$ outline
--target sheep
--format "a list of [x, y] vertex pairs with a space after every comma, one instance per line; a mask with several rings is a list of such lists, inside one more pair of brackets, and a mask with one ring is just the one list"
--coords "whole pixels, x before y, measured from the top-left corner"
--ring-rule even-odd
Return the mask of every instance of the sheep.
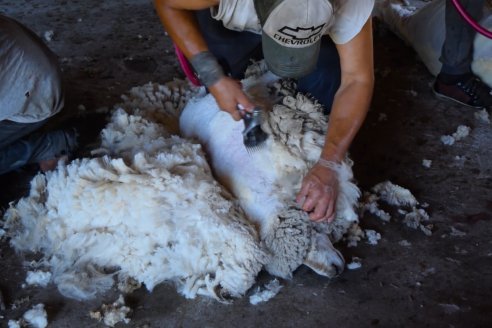
[[122, 281], [131, 278], [151, 289], [161, 282], [173, 282], [181, 294], [188, 298], [204, 295], [225, 302], [245, 294], [253, 285], [259, 272], [264, 269], [273, 275], [289, 279], [300, 265], [305, 264], [319, 274], [332, 278], [344, 269], [344, 258], [333, 246], [358, 220], [354, 208], [360, 191], [352, 181], [351, 160], [333, 167], [339, 174], [340, 190], [337, 205], [337, 219], [332, 223], [313, 224], [293, 201], [302, 177], [319, 156], [327, 123], [321, 108], [316, 102], [301, 94], [294, 95], [288, 82], [282, 82], [263, 68], [242, 81], [249, 93], [273, 87], [283, 103], [274, 105], [263, 128], [270, 135], [262, 152], [248, 154], [242, 145], [241, 124], [219, 110], [212, 97], [177, 80], [164, 86], [152, 83], [131, 90], [116, 107], [107, 126], [101, 133], [101, 146], [92, 153], [100, 157], [75, 159], [69, 164], [60, 163], [55, 171], [36, 175], [32, 181], [30, 194], [10, 206], [5, 215], [5, 224], [13, 247], [18, 251], [43, 253], [42, 262], [52, 271], [52, 280], [63, 295], [78, 299], [90, 299], [111, 287], [115, 276]]
[[243, 123], [234, 121], [227, 113], [220, 111], [213, 97], [209, 95], [191, 99], [182, 111], [180, 118], [180, 131], [185, 138], [197, 138], [209, 155], [214, 173], [219, 182], [228, 188], [239, 201], [248, 218], [258, 226], [261, 241], [263, 246], [270, 256], [265, 265], [266, 270], [271, 274], [288, 279], [301, 264], [305, 264], [319, 274], [328, 277], [334, 277], [344, 269], [344, 260], [340, 252], [333, 247], [332, 242], [338, 242], [352, 225], [357, 223], [357, 215], [354, 210], [360, 193], [358, 188], [352, 181], [351, 161], [347, 158], [346, 162], [332, 167], [337, 171], [340, 185], [340, 193], [337, 204], [337, 217], [333, 224], [324, 223], [312, 224], [306, 213], [297, 207], [294, 200], [303, 176], [319, 157], [324, 140], [327, 123], [327, 119], [321, 106], [307, 96], [300, 94], [294, 95], [293, 86], [268, 72], [258, 63], [259, 67], [242, 82], [245, 89], [261, 103], [266, 95], [254, 95], [259, 90], [278, 89], [266, 96], [274, 99], [281, 95], [282, 103], [274, 105], [262, 127], [270, 136], [260, 151], [249, 153], [243, 145], [242, 136]]

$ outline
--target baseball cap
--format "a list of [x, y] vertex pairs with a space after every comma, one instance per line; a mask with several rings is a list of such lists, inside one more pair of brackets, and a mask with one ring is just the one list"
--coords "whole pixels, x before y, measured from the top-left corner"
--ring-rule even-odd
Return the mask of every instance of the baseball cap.
[[264, 57], [269, 69], [275, 74], [282, 77], [298, 78], [307, 75], [316, 68], [321, 42], [321, 38], [329, 26], [333, 18], [333, 8], [329, 0], [254, 0], [255, 8], [262, 27], [262, 44]]

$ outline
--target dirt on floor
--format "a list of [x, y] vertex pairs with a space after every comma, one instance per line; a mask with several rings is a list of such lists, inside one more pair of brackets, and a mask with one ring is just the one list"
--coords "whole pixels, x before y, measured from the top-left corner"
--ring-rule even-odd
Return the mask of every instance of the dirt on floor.
[[[227, 305], [206, 298], [186, 299], [179, 295], [173, 286], [161, 284], [150, 293], [142, 287], [124, 298], [131, 311], [129, 324], [119, 323], [117, 327], [429, 327], [492, 327], [492, 239], [492, 141], [491, 124], [475, 118], [476, 111], [435, 97], [431, 90], [433, 79], [413, 51], [379, 22], [375, 22], [376, 87], [369, 115], [351, 149], [355, 176], [361, 189], [368, 190], [377, 183], [387, 180], [409, 189], [422, 204], [428, 203], [432, 236], [408, 227], [398, 217], [387, 223], [367, 213], [360, 219], [362, 228], [375, 230], [382, 235], [377, 245], [361, 243], [355, 248], [340, 247], [348, 263], [355, 256], [362, 260], [362, 268], [346, 271], [336, 279], [328, 280], [301, 266], [291, 281], [281, 281], [284, 286], [278, 295], [266, 303], [251, 305], [247, 296]], [[142, 85], [150, 81], [162, 83], [183, 77], [170, 40], [157, 17], [152, 1], [140, 0], [105, 1], [83, 0], [0, 0], [0, 11], [22, 22], [45, 39], [49, 47], [59, 56], [66, 83], [66, 105], [62, 114], [53, 121], [52, 126], [77, 126], [81, 133], [81, 157], [97, 141], [98, 133], [105, 124], [108, 110], [120, 100], [120, 96], [132, 87]], [[4, 237], [0, 243], [0, 289], [6, 309], [0, 309], [0, 327], [6, 327], [9, 320], [17, 320], [35, 304], [43, 303], [48, 313], [49, 327], [101, 327], [105, 326], [89, 316], [89, 312], [115, 300], [120, 293], [115, 289], [91, 301], [81, 302], [62, 297], [53, 285], [43, 288], [24, 285], [27, 269], [26, 258], [14, 252]], [[36, 167], [27, 167], [0, 177], [0, 205], [3, 209], [27, 192]], [[441, 136], [453, 134], [459, 125], [471, 127], [470, 135], [450, 147], [442, 143]], [[258, 280], [267, 281], [272, 278], [263, 273]], [[432, 160], [430, 167], [423, 166], [423, 159]]]

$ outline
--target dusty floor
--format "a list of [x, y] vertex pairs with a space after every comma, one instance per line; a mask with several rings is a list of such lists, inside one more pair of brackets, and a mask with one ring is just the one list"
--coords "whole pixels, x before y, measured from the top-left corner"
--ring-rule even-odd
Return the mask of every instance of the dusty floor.
[[[237, 300], [231, 305], [224, 305], [208, 299], [187, 300], [177, 294], [172, 286], [160, 285], [151, 294], [143, 288], [127, 296], [126, 301], [132, 309], [131, 322], [117, 327], [352, 327], [492, 327], [492, 321], [492, 226], [492, 126], [474, 118], [475, 111], [435, 98], [430, 89], [432, 77], [416, 57], [415, 53], [381, 25], [375, 24], [377, 83], [370, 114], [351, 151], [356, 177], [362, 189], [367, 190], [376, 183], [388, 180], [410, 189], [420, 202], [429, 204], [433, 234], [429, 237], [417, 230], [410, 229], [397, 220], [386, 224], [369, 214], [361, 218], [361, 226], [379, 231], [383, 237], [375, 247], [362, 242], [358, 247], [341, 250], [349, 261], [352, 256], [362, 257], [363, 265], [359, 270], [347, 270], [336, 280], [326, 280], [302, 266], [274, 299], [256, 306], [250, 305], [247, 297]], [[63, 125], [73, 124], [80, 127], [84, 144], [94, 141], [100, 128], [105, 125], [105, 115], [96, 111], [103, 106], [111, 108], [130, 87], [151, 81], [163, 83], [182, 76], [170, 42], [157, 18], [151, 1], [141, 0], [108, 1], [90, 0], [42, 0], [1, 0], [0, 10], [24, 23], [40, 35], [53, 30], [54, 36], [48, 44], [60, 57], [66, 81], [67, 98], [65, 112], [56, 122]], [[0, 327], [6, 327], [9, 319], [17, 319], [34, 304], [45, 303], [48, 313], [49, 327], [103, 327], [87, 313], [115, 300], [118, 291], [110, 292], [93, 301], [79, 302], [62, 297], [55, 288], [21, 287], [26, 273], [22, 257], [15, 254], [4, 239], [0, 245], [0, 287], [7, 309], [0, 312]], [[0, 177], [0, 208], [23, 195], [35, 168], [26, 169]], [[454, 132], [461, 123], [473, 129], [468, 137], [452, 146], [442, 145], [440, 137]], [[426, 169], [422, 164], [423, 159], [432, 159], [432, 166]], [[410, 242], [410, 247], [398, 244], [403, 240]], [[84, 105], [86, 114], [81, 115], [80, 105]], [[464, 233], [453, 233], [452, 227]]]

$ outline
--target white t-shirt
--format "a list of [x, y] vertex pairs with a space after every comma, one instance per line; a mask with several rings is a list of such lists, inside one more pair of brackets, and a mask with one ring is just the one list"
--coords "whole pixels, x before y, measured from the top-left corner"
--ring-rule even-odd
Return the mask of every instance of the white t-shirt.
[[[345, 44], [358, 34], [370, 16], [374, 6], [374, 0], [330, 0], [334, 9], [334, 19], [325, 34], [330, 36], [336, 44]], [[261, 34], [261, 25], [255, 9], [253, 0], [221, 0], [218, 6], [211, 9], [212, 17], [217, 20], [222, 21], [225, 27], [232, 30], [241, 31], [246, 31]]]

